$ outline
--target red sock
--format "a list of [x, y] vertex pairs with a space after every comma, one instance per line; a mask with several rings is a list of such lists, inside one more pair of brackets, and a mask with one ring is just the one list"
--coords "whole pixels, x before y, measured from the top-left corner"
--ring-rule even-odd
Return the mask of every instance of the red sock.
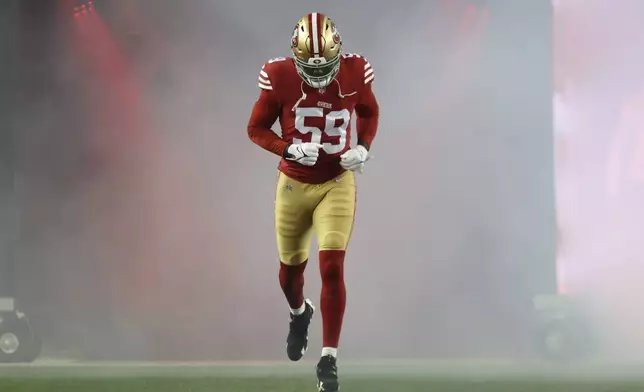
[[346, 303], [346, 291], [344, 279], [344, 265], [345, 251], [339, 250], [323, 250], [319, 252], [319, 260], [322, 283], [322, 287], [320, 304], [323, 326], [323, 347], [337, 348], [341, 332], [343, 319]]
[[304, 283], [304, 273], [306, 266], [307, 260], [302, 263], [294, 266], [290, 266], [280, 262], [279, 280], [281, 287], [291, 309], [299, 309], [304, 303], [303, 289]]

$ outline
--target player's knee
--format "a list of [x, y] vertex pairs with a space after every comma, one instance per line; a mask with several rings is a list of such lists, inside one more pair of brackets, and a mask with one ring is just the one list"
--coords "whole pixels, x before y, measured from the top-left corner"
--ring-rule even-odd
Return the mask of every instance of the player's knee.
[[320, 272], [321, 270], [321, 278], [322, 282], [326, 283], [338, 281], [342, 280], [343, 276], [343, 264], [336, 262], [332, 262], [321, 265]]
[[338, 231], [332, 231], [323, 235], [319, 242], [319, 250], [346, 250], [347, 245], [348, 241], [348, 235]]
[[335, 250], [321, 250], [319, 256], [320, 270], [322, 281], [324, 285], [339, 283], [343, 282], [344, 261], [345, 251]]

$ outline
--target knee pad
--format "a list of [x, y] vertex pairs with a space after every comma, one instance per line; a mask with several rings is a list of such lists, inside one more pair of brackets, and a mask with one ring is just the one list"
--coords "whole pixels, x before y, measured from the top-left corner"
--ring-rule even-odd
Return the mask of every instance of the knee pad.
[[292, 266], [296, 266], [309, 259], [309, 253], [308, 248], [307, 250], [291, 251], [284, 251], [279, 254], [280, 261], [284, 264]]
[[324, 234], [320, 240], [319, 246], [320, 250], [345, 250], [347, 246], [348, 236], [341, 232], [337, 231], [331, 231]]

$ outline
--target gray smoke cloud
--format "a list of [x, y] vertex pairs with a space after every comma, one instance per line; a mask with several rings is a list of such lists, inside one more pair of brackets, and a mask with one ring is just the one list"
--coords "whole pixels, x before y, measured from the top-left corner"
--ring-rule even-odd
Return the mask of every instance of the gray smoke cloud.
[[644, 59], [637, 49], [644, 40], [644, 31], [639, 20], [643, 6], [638, 2], [626, 2], [616, 5], [607, 1], [562, 2], [556, 6], [557, 71], [558, 87], [555, 102], [557, 146], [559, 151], [557, 168], [558, 206], [562, 237], [560, 264], [562, 272], [562, 284], [588, 304], [599, 339], [598, 357], [612, 361], [642, 360], [642, 340], [642, 303], [639, 299], [640, 283], [644, 275], [641, 259], [644, 254], [640, 242], [643, 212], [641, 201], [644, 177], [642, 173], [644, 152], [642, 115], [644, 78], [640, 72]]
[[[277, 283], [277, 260], [273, 227], [273, 199], [278, 159], [255, 146], [246, 137], [246, 122], [258, 93], [256, 78], [262, 64], [270, 58], [287, 55], [291, 28], [300, 16], [313, 11], [326, 12], [337, 21], [347, 52], [362, 52], [376, 69], [375, 89], [383, 111], [373, 159], [360, 179], [357, 220], [347, 262], [348, 305], [340, 351], [348, 357], [472, 357], [521, 356], [529, 339], [530, 300], [537, 280], [519, 272], [523, 257], [550, 252], [533, 241], [550, 236], [520, 219], [527, 210], [516, 190], [520, 175], [511, 171], [512, 158], [523, 145], [498, 130], [511, 127], [499, 120], [506, 109], [493, 99], [508, 99], [492, 92], [510, 88], [512, 81], [500, 79], [495, 64], [515, 55], [500, 33], [485, 35], [484, 16], [468, 11], [466, 2], [408, 1], [404, 5], [384, 1], [324, 2], [275, 0], [271, 2], [189, 1], [142, 1], [136, 16], [138, 34], [125, 39], [121, 33], [131, 30], [117, 6], [95, 2], [121, 41], [140, 99], [135, 107], [109, 97], [115, 87], [70, 47], [69, 36], [60, 36], [56, 44], [64, 48], [50, 55], [50, 85], [34, 95], [33, 105], [17, 113], [19, 127], [25, 131], [21, 190], [26, 208], [20, 251], [19, 290], [52, 352], [89, 358], [282, 359], [288, 308]], [[306, 294], [317, 301], [320, 288], [315, 256], [306, 274]], [[320, 322], [313, 327], [311, 347], [320, 346]], [[551, 260], [543, 260], [544, 270], [555, 268]]]

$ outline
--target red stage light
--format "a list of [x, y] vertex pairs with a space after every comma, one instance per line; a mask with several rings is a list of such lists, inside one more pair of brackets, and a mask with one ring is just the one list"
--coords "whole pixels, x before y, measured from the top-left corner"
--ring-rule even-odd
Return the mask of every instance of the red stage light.
[[93, 1], [85, 1], [83, 4], [73, 7], [73, 14], [75, 18], [86, 15], [90, 13], [96, 12], [95, 7], [94, 9]]

